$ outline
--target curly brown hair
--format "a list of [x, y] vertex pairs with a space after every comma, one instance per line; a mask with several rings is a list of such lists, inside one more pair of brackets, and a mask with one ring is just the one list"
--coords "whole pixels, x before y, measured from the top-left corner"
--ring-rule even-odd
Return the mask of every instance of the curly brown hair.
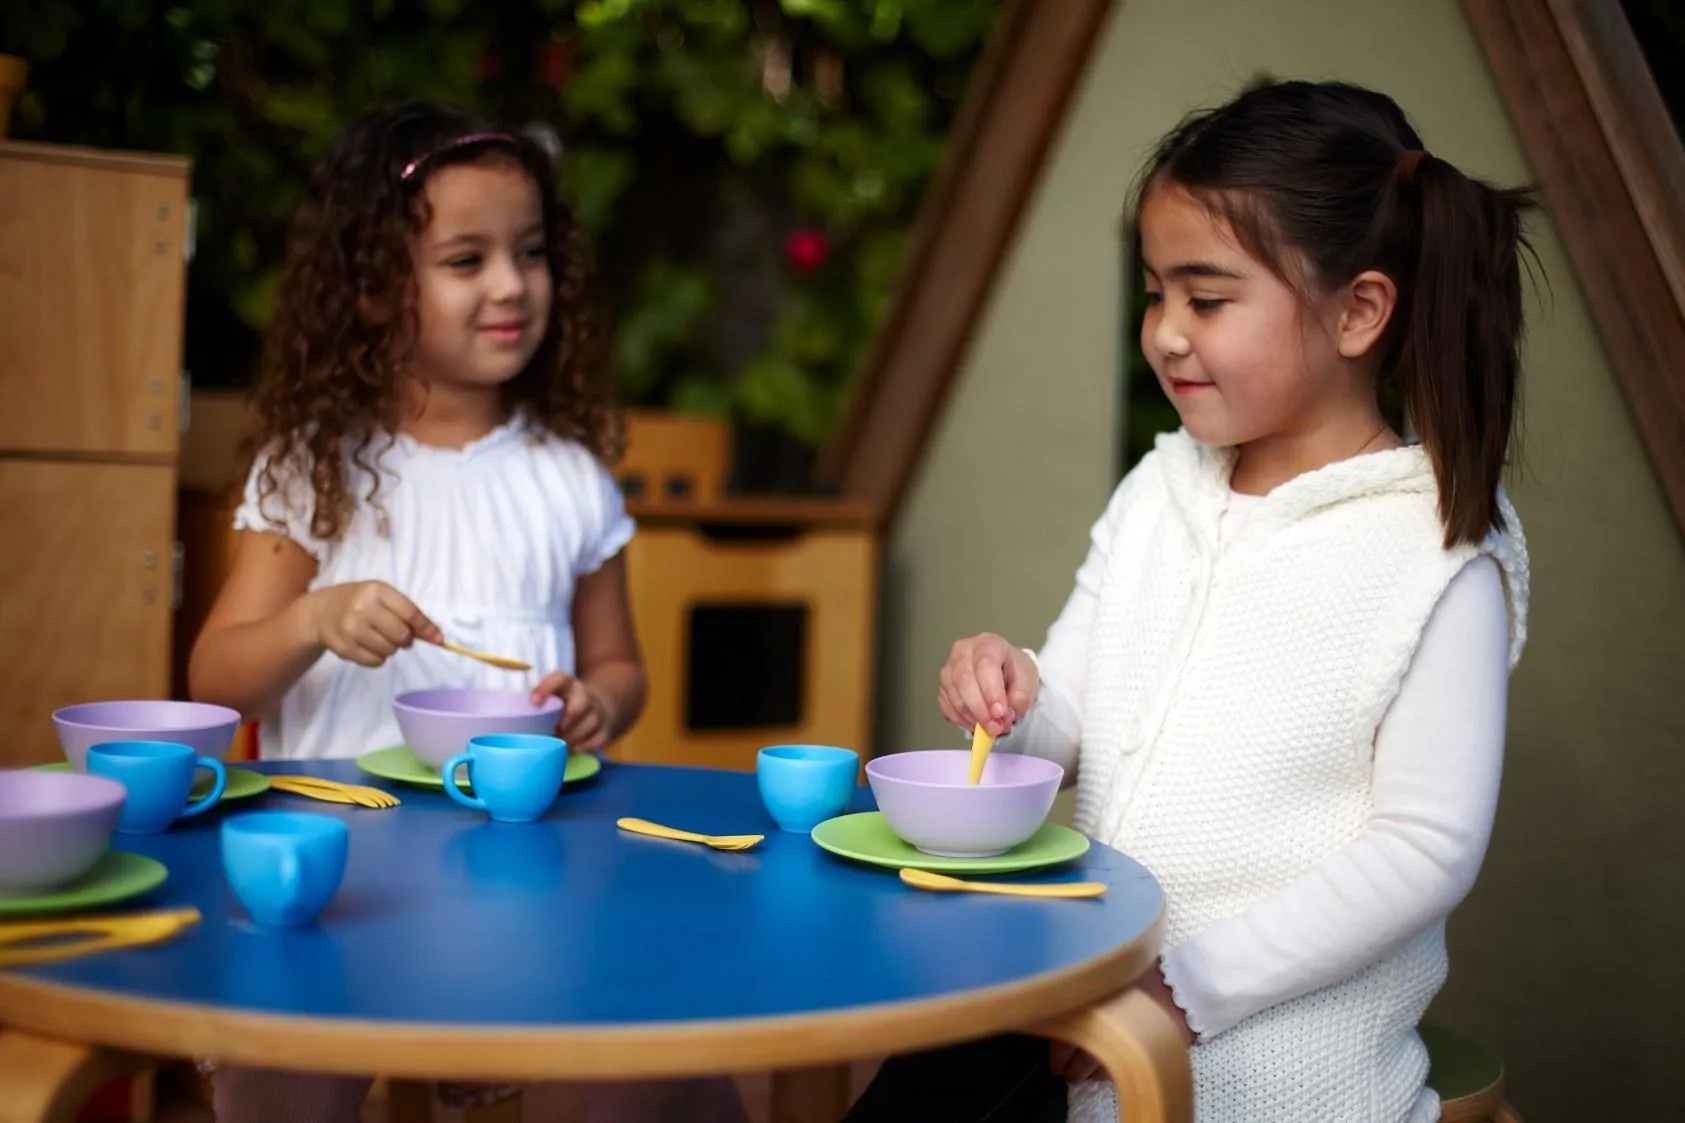
[[[427, 225], [424, 184], [434, 170], [453, 163], [513, 160], [534, 179], [540, 195], [553, 297], [543, 340], [527, 366], [502, 387], [507, 408], [522, 410], [531, 425], [554, 436], [577, 440], [608, 464], [622, 452], [622, 423], [603, 356], [603, 317], [594, 296], [593, 270], [583, 231], [557, 195], [552, 159], [536, 142], [473, 116], [425, 101], [407, 101], [368, 114], [341, 131], [313, 171], [292, 226], [254, 401], [259, 421], [252, 454], [262, 459], [259, 504], [280, 491], [286, 504], [304, 498], [285, 485], [289, 473], [307, 474], [314, 494], [310, 533], [320, 540], [335, 540], [346, 530], [359, 500], [378, 505], [379, 480], [369, 446], [378, 433], [398, 431], [403, 373], [417, 328], [416, 289], [409, 239]], [[352, 496], [347, 459], [371, 480], [367, 496]]]

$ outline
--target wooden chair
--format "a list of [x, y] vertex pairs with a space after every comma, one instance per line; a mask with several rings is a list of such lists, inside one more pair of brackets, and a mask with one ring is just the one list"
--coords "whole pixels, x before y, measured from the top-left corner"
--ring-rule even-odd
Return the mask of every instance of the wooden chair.
[[1419, 1027], [1419, 1033], [1428, 1050], [1430, 1065], [1428, 1084], [1439, 1094], [1441, 1101], [1440, 1123], [1522, 1123], [1521, 1116], [1505, 1101], [1506, 1075], [1501, 1059], [1481, 1042], [1442, 1027], [1425, 1024]]
[[723, 494], [731, 468], [732, 454], [731, 430], [726, 423], [713, 418], [652, 411], [629, 411], [626, 420], [626, 451], [614, 473], [629, 503], [647, 506], [681, 505], [716, 500]]

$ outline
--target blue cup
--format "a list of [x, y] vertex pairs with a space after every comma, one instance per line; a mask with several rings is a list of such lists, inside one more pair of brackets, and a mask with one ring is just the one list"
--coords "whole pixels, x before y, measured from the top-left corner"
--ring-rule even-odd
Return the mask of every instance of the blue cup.
[[[225, 790], [227, 778], [223, 762], [196, 754], [188, 745], [173, 742], [135, 740], [100, 743], [90, 747], [85, 758], [87, 772], [120, 782], [128, 789], [116, 831], [126, 834], [152, 834], [164, 832], [178, 819], [199, 814], [218, 804]], [[210, 769], [214, 778], [212, 790], [198, 801], [189, 802], [196, 768]]]
[[301, 926], [314, 921], [338, 890], [345, 871], [348, 849], [348, 829], [342, 821], [323, 814], [267, 811], [242, 814], [228, 818], [221, 828], [221, 850], [225, 872], [233, 891], [256, 923], [271, 926]]
[[[485, 734], [469, 739], [466, 751], [450, 757], [440, 769], [446, 793], [457, 802], [472, 809], [487, 812], [494, 821], [510, 823], [530, 823], [541, 819], [561, 791], [570, 749], [564, 740], [544, 734]], [[465, 763], [468, 768], [468, 780], [476, 795], [467, 795], [456, 783], [456, 769]]]
[[859, 765], [858, 753], [842, 748], [808, 745], [785, 745], [763, 748], [757, 755], [757, 783], [763, 804], [781, 829], [793, 833], [810, 833], [819, 823], [841, 814], [846, 808], [856, 789]]

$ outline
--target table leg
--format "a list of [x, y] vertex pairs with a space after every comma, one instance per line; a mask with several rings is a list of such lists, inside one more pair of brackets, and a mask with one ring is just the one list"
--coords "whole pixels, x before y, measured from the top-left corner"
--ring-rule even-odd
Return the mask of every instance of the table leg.
[[846, 1065], [778, 1071], [772, 1074], [770, 1123], [836, 1123], [849, 1108], [850, 1068]]
[[1192, 1080], [1187, 1051], [1172, 1020], [1151, 998], [1133, 988], [1082, 1011], [1051, 1020], [1030, 1028], [1029, 1032], [1077, 1046], [1098, 1059], [1117, 1088], [1121, 1120], [1131, 1123], [1191, 1123], [1193, 1116]]
[[35, 1036], [15, 1030], [0, 1028], [0, 1123], [73, 1123], [88, 1098], [112, 1081], [142, 1071], [154, 1062], [138, 1055]]

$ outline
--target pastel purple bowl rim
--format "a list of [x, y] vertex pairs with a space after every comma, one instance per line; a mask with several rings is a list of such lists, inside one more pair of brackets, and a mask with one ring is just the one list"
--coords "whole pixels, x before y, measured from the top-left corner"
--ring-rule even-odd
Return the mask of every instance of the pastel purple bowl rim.
[[49, 787], [54, 784], [87, 789], [100, 797], [80, 806], [45, 809], [31, 808], [0, 814], [0, 823], [10, 826], [60, 821], [67, 817], [94, 813], [103, 813], [121, 805], [126, 799], [127, 787], [119, 781], [85, 772], [67, 771], [42, 771], [25, 769], [0, 771], [0, 784], [8, 783], [6, 775], [17, 776], [19, 783]]
[[[177, 699], [115, 699], [111, 700], [76, 703], [56, 709], [52, 715], [54, 722], [71, 728], [133, 734], [138, 731], [157, 732], [182, 732], [214, 729], [225, 724], [239, 725], [242, 715], [236, 710], [216, 704]], [[128, 705], [155, 707], [166, 709], [189, 707], [203, 711], [206, 719], [185, 724], [160, 724], [155, 720], [117, 725], [80, 720], [73, 715], [74, 711], [90, 710], [96, 707], [115, 707]]]
[[[878, 765], [898, 757], [932, 753], [940, 753], [970, 757], [969, 749], [934, 749], [930, 750], [909, 750], [877, 757], [866, 764], [867, 779], [879, 779], [906, 786], [944, 790], [970, 790], [975, 786], [962, 782], [937, 782], [907, 778], [878, 770]], [[976, 785], [977, 790], [1001, 791], [1038, 786], [1055, 779], [1063, 780], [1064, 770], [1058, 763], [1037, 757], [1014, 753], [1016, 759], [1038, 762], [1027, 767], [1052, 769], [1051, 773], [1016, 780]]]
[[[501, 718], [527, 717], [550, 712], [560, 713], [563, 704], [560, 698], [553, 696], [546, 697], [543, 702], [534, 706], [524, 691], [502, 688], [439, 687], [407, 691], [394, 697], [393, 707], [419, 715], [432, 715], [448, 717]], [[470, 710], [455, 708], [447, 709], [418, 704], [410, 699], [428, 695], [444, 695], [448, 694], [463, 695], [471, 694], [505, 696], [511, 699], [522, 697], [525, 708], [504, 711]]]

